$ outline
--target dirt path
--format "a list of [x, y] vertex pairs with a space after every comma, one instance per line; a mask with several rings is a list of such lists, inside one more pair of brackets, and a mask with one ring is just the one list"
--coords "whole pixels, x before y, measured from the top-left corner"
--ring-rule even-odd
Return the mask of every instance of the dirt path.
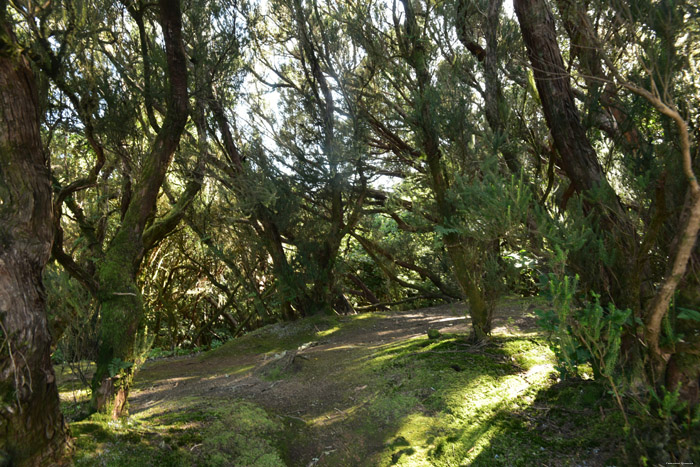
[[[140, 371], [136, 387], [130, 398], [130, 413], [136, 414], [162, 400], [180, 398], [195, 395], [208, 396], [261, 397], [256, 401], [279, 408], [297, 409], [297, 405], [311, 406], [297, 394], [303, 391], [305, 399], [313, 399], [313, 393], [328, 394], [333, 381], [332, 374], [316, 375], [317, 370], [332, 370], [334, 366], [342, 370], [341, 362], [357, 357], [356, 353], [392, 342], [402, 341], [425, 334], [429, 328], [437, 329], [442, 332], [467, 333], [467, 325], [461, 307], [443, 306], [403, 312], [377, 314], [372, 316], [373, 323], [369, 326], [358, 326], [307, 342], [311, 346], [268, 353], [215, 356], [203, 359], [197, 356], [171, 358], [147, 363]], [[288, 365], [301, 364], [296, 360], [301, 360], [304, 367], [304, 377], [273, 381], [265, 377], [265, 371], [275, 364]], [[327, 376], [316, 381], [316, 376]]]
[[[340, 318], [341, 328], [327, 323], [314, 324], [312, 329], [295, 328], [294, 323], [269, 327], [264, 334], [247, 336], [247, 344], [199, 356], [169, 359], [147, 363], [140, 372], [130, 398], [130, 412], [134, 415], [161, 412], [188, 405], [181, 402], [195, 399], [199, 402], [214, 405], [236, 400], [250, 400], [290, 423], [299, 423], [305, 432], [290, 443], [291, 456], [297, 465], [324, 465], [323, 454], [342, 450], [345, 458], [362, 463], [362, 456], [382, 448], [382, 440], [364, 438], [357, 434], [357, 411], [381, 389], [373, 387], [371, 380], [363, 381], [363, 372], [356, 369], [374, 352], [419, 336], [425, 336], [429, 328], [445, 333], [467, 334], [469, 329], [462, 306], [448, 305], [401, 312], [391, 312], [344, 318]], [[532, 318], [517, 305], [513, 307], [501, 307], [495, 321], [495, 334], [515, 327], [526, 329], [532, 327]], [[276, 339], [284, 342], [286, 348], [265, 349], [263, 344]]]

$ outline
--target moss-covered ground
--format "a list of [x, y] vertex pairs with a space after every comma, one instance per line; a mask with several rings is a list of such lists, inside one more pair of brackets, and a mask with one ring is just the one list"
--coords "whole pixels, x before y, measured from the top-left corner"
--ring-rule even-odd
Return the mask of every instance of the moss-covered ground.
[[[322, 317], [269, 326], [199, 356], [163, 360], [146, 364], [138, 375], [130, 398], [131, 418], [115, 423], [96, 415], [70, 424], [76, 447], [74, 457], [75, 465], [141, 466], [198, 465], [313, 466], [386, 465], [447, 466], [618, 465], [624, 436], [622, 419], [605, 390], [594, 381], [560, 382], [553, 368], [553, 355], [534, 327], [530, 302], [513, 299], [502, 302], [493, 338], [487, 344], [473, 345], [466, 340], [468, 329], [461, 308], [448, 306], [403, 312], [386, 312], [334, 318]], [[68, 417], [82, 396], [66, 376], [59, 374]]]

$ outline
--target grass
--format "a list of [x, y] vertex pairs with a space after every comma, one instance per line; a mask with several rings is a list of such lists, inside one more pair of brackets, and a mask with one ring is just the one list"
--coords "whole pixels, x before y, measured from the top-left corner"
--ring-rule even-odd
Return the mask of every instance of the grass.
[[338, 324], [339, 318], [332, 316], [320, 315], [297, 321], [277, 323], [263, 327], [241, 337], [228, 342], [216, 349], [205, 353], [201, 358], [205, 360], [214, 357], [218, 358], [228, 355], [257, 354], [273, 354], [297, 348], [301, 345], [319, 338], [330, 336], [339, 329]]
[[54, 366], [54, 370], [58, 383], [59, 396], [61, 403], [61, 410], [66, 420], [70, 422], [84, 418], [88, 414], [89, 408], [90, 393], [88, 388], [84, 385], [74, 368], [80, 367], [81, 370], [86, 378], [90, 378], [94, 370], [94, 363], [90, 362], [81, 362], [73, 368], [68, 365], [63, 364]]
[[76, 466], [177, 466], [202, 465], [213, 466], [246, 465], [263, 467], [284, 466], [281, 454], [281, 441], [282, 424], [263, 409], [251, 402], [239, 401], [232, 403], [225, 401], [215, 405], [195, 397], [178, 400], [176, 405], [164, 405], [119, 422], [114, 422], [100, 415], [93, 415], [87, 420], [70, 424], [76, 447], [74, 461]]

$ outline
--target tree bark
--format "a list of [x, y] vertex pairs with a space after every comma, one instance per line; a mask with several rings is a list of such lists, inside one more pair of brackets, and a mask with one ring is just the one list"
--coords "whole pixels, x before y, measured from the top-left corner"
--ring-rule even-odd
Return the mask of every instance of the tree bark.
[[0, 334], [0, 465], [38, 466], [57, 462], [63, 455], [67, 446], [68, 432], [59, 408], [59, 398], [50, 356], [51, 340], [45, 310], [45, 295], [42, 283], [42, 273], [50, 254], [53, 236], [51, 195], [48, 162], [40, 137], [37, 88], [32, 70], [16, 45], [10, 29], [3, 16], [0, 21]]
[[574, 95], [570, 84], [569, 75], [563, 61], [556, 37], [554, 17], [544, 0], [515, 0], [514, 5], [528, 53], [548, 127], [550, 128], [557, 149], [561, 156], [563, 168], [578, 192], [589, 190], [608, 184], [596, 154], [587, 137], [574, 101]]
[[594, 221], [602, 225], [602, 238], [608, 253], [613, 259], [611, 265], [597, 265], [601, 272], [597, 274], [591, 269], [597, 266], [590, 262], [590, 252], [583, 250], [572, 252], [575, 257], [571, 263], [580, 268], [586, 277], [586, 282], [603, 295], [603, 300], [611, 300], [620, 308], [629, 308], [638, 313], [642, 306], [640, 297], [641, 281], [637, 260], [639, 249], [636, 230], [619, 198], [607, 180], [596, 153], [587, 136], [576, 105], [568, 71], [565, 67], [556, 37], [554, 17], [544, 0], [515, 0], [514, 5], [528, 53], [547, 124], [551, 132], [557, 151], [561, 157], [561, 164], [575, 191], [583, 195], [586, 209], [595, 215]]

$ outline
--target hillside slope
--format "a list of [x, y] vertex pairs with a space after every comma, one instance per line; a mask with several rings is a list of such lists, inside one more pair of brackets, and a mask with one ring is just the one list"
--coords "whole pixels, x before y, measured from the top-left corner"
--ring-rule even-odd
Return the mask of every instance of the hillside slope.
[[[620, 417], [594, 382], [558, 383], [549, 349], [533, 329], [534, 317], [527, 302], [509, 299], [499, 307], [494, 336], [489, 345], [473, 346], [466, 341], [468, 329], [461, 307], [445, 306], [402, 312], [377, 313], [335, 318], [325, 317], [269, 326], [203, 355], [150, 362], [143, 366], [130, 399], [131, 418], [123, 424], [102, 421], [97, 417], [71, 424], [78, 446], [75, 461], [80, 465], [292, 465], [296, 466], [389, 465], [600, 465], [613, 454], [622, 433]], [[428, 329], [440, 331], [440, 338], [429, 339]]]

